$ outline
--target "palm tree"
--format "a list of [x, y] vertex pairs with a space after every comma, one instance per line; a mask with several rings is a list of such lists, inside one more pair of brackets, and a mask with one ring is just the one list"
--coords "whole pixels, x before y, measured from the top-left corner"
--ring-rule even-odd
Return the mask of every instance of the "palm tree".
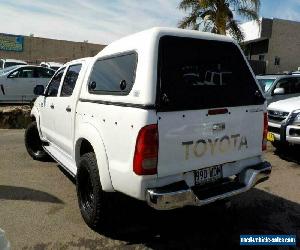
[[209, 32], [225, 35], [228, 33], [234, 38], [240, 42], [244, 40], [244, 35], [242, 31], [239, 26], [238, 21], [235, 19], [236, 15], [248, 20], [254, 20], [259, 22], [259, 17], [258, 15], [260, 7], [260, 0], [182, 0], [179, 5], [179, 9], [186, 11], [190, 11], [189, 15], [179, 22], [178, 27], [181, 28], [191, 28], [195, 30], [199, 30], [200, 28], [204, 31], [211, 31]]

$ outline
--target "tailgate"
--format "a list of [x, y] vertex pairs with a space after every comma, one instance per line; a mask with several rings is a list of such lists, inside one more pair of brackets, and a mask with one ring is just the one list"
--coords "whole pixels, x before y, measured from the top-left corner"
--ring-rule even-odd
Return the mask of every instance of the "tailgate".
[[159, 147], [158, 160], [158, 176], [161, 177], [190, 171], [244, 159], [262, 154], [263, 119], [264, 115], [262, 106], [240, 107], [228, 108], [227, 114], [212, 115], [208, 115], [208, 110], [183, 111], [169, 112], [158, 112]]

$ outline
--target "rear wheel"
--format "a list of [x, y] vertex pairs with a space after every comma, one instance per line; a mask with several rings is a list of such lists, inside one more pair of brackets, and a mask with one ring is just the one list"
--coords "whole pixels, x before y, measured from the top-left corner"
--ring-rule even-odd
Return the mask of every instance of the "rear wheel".
[[49, 157], [42, 147], [42, 142], [40, 138], [38, 130], [36, 121], [35, 121], [31, 123], [30, 123], [27, 128], [25, 132], [25, 144], [27, 151], [31, 157], [35, 160], [45, 160]]
[[78, 201], [82, 217], [88, 226], [93, 229], [97, 229], [104, 224], [104, 219], [108, 211], [107, 207], [108, 203], [107, 199], [107, 195], [102, 189], [99, 176], [99, 172], [96, 159], [95, 154], [91, 152], [83, 155], [80, 159], [77, 171], [76, 180], [77, 191]]

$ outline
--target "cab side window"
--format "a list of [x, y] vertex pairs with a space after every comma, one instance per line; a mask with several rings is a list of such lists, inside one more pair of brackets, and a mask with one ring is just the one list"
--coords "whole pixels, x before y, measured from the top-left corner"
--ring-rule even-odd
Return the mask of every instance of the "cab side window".
[[47, 89], [46, 92], [46, 96], [51, 97], [56, 97], [58, 93], [58, 91], [60, 84], [65, 68], [63, 68], [57, 72], [54, 76], [49, 84]]
[[52, 70], [47, 68], [39, 67], [37, 69], [36, 67], [35, 76], [35, 77], [40, 78], [50, 78], [54, 75], [55, 71]]
[[34, 68], [30, 67], [25, 67], [21, 68], [11, 73], [8, 77], [11, 78], [34, 78], [35, 72], [34, 73]]
[[78, 65], [71, 65], [68, 69], [65, 76], [62, 87], [61, 94], [60, 96], [63, 97], [67, 97], [71, 96], [75, 87], [82, 65], [80, 64], [76, 64]]
[[94, 94], [113, 95], [128, 95], [132, 88], [134, 83], [138, 57], [136, 52], [131, 52], [124, 54], [109, 58], [103, 59], [98, 60], [95, 64], [92, 71], [89, 83], [93, 85], [93, 88], [89, 88], [89, 92]]
[[277, 88], [283, 88], [285, 92], [283, 93], [287, 94], [291, 94], [300, 93], [300, 78], [287, 78], [279, 81], [276, 87]]

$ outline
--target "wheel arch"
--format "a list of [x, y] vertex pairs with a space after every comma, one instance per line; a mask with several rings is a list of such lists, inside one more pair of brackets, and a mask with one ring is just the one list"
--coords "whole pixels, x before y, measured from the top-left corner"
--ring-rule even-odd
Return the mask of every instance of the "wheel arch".
[[94, 152], [95, 154], [99, 171], [100, 180], [102, 187], [103, 191], [111, 192], [114, 191], [109, 171], [109, 163], [104, 142], [100, 133], [93, 125], [86, 123], [80, 125], [76, 130], [75, 142], [74, 149], [74, 157], [77, 167], [80, 157], [85, 153], [90, 152]]

